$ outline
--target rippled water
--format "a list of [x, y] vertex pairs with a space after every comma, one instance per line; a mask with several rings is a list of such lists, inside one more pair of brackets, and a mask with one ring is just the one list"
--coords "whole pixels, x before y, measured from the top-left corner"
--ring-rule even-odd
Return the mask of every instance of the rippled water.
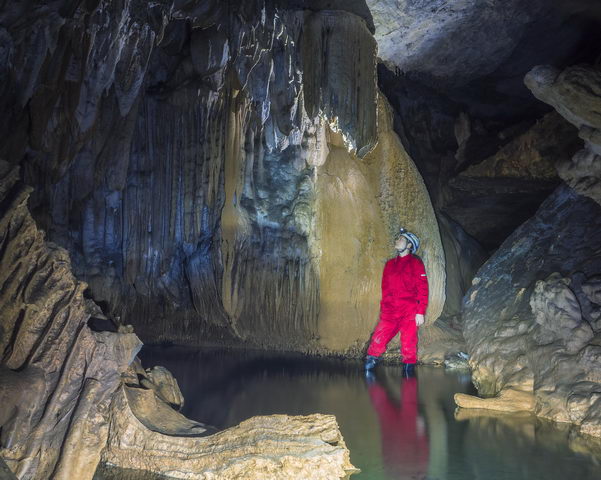
[[360, 363], [331, 360], [319, 360], [298, 356], [252, 352], [215, 350], [195, 351], [176, 348], [145, 348], [141, 354], [144, 365], [164, 365], [176, 376], [186, 401], [183, 413], [189, 417], [224, 429], [252, 416], [279, 413], [293, 414], [328, 413], [336, 416], [351, 455], [351, 462], [362, 470], [351, 479], [506, 480], [576, 480], [601, 479], [601, 467], [597, 458], [587, 452], [590, 441], [570, 434], [570, 430], [529, 416], [511, 415], [492, 415], [488, 412], [456, 411], [452, 395], [457, 392], [473, 393], [469, 377], [434, 367], [419, 366], [416, 378], [403, 378], [400, 368], [393, 366], [380, 366], [374, 379], [365, 379]]

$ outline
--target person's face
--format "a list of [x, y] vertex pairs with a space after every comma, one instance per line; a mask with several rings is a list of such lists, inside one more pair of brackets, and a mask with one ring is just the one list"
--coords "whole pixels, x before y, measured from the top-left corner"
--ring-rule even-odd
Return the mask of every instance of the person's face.
[[410, 247], [410, 243], [407, 239], [407, 238], [403, 236], [399, 236], [396, 241], [395, 244], [395, 249], [399, 251], [402, 251], [406, 249], [404, 248]]

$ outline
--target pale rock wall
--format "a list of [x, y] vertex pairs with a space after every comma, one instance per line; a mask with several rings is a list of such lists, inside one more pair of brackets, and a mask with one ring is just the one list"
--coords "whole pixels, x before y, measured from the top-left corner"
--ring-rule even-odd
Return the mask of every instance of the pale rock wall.
[[414, 232], [423, 240], [419, 253], [424, 261], [428, 275], [430, 290], [427, 324], [432, 324], [441, 313], [445, 299], [445, 262], [438, 226], [423, 180], [393, 130], [391, 109], [384, 97], [380, 94], [378, 105], [378, 145], [362, 159], [344, 149], [340, 137], [332, 132], [329, 137], [329, 154], [324, 164], [316, 169], [316, 217], [315, 232], [311, 239], [312, 251], [318, 252], [315, 261], [319, 276], [319, 322], [318, 326], [319, 346], [328, 350], [358, 353], [362, 351], [378, 319], [382, 270], [386, 260], [395, 254], [393, 246], [395, 236], [401, 225]]

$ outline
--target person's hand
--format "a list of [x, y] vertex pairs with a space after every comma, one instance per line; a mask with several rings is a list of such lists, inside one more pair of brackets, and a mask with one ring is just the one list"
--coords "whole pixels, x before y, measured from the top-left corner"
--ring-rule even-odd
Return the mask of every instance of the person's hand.
[[416, 314], [415, 320], [417, 327], [419, 327], [424, 324], [425, 320], [424, 315], [422, 314]]

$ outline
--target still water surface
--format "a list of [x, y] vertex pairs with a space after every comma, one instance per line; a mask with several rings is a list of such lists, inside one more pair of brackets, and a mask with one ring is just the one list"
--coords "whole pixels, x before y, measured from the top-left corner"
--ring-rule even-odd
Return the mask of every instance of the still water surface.
[[418, 366], [416, 378], [403, 378], [400, 367], [379, 366], [374, 379], [366, 379], [359, 362], [325, 359], [313, 359], [300, 356], [244, 351], [206, 350], [200, 351], [170, 347], [145, 347], [141, 353], [143, 365], [164, 365], [177, 379], [185, 399], [184, 415], [223, 430], [252, 416], [282, 413], [296, 415], [323, 413], [335, 415], [351, 454], [351, 462], [362, 471], [352, 476], [352, 480], [424, 479], [431, 480], [601, 480], [601, 467], [597, 458], [587, 453], [576, 453], [586, 449], [586, 440], [570, 435], [569, 430], [528, 416], [510, 415], [492, 415], [486, 412], [456, 411], [452, 395], [457, 392], [474, 393], [469, 376], [445, 371], [439, 367]]

